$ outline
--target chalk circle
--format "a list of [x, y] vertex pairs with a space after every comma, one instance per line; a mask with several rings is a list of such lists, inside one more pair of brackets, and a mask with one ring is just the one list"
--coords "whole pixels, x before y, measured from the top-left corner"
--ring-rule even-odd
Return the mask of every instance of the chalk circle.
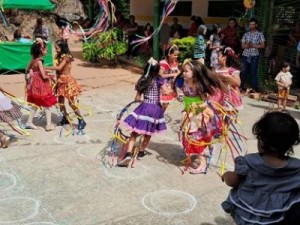
[[90, 140], [90, 136], [86, 134], [82, 135], [83, 134], [78, 135], [76, 134], [73, 135], [71, 134], [68, 136], [65, 135], [67, 131], [63, 131], [61, 135], [59, 134], [58, 134], [53, 137], [53, 141], [58, 144], [69, 145], [73, 145], [81, 143], [88, 143]]
[[33, 222], [24, 224], [25, 225], [57, 225], [57, 224], [50, 222]]
[[82, 146], [78, 148], [77, 149], [77, 154], [82, 157], [84, 158], [93, 159], [98, 159], [99, 154], [101, 154], [101, 153], [105, 147], [103, 144], [93, 144], [95, 145], [87, 146]]
[[106, 176], [112, 178], [123, 180], [130, 180], [137, 179], [145, 177], [148, 173], [146, 167], [142, 165], [136, 165], [140, 162], [136, 162], [134, 168], [130, 168], [130, 166], [127, 168], [122, 167], [118, 167], [116, 166], [111, 168], [108, 164], [107, 166], [101, 165], [101, 169], [103, 169]]
[[164, 216], [172, 216], [189, 213], [190, 212], [196, 207], [197, 201], [194, 196], [188, 193], [182, 191], [174, 190], [163, 190], [159, 191], [151, 192], [142, 198], [142, 205], [148, 210], [153, 213], [158, 214]]
[[17, 182], [15, 176], [11, 174], [5, 173], [0, 173], [0, 191], [8, 191], [8, 190], [13, 188], [15, 187]]
[[4, 224], [19, 223], [33, 218], [37, 215], [39, 211], [40, 205], [39, 201], [29, 197], [8, 197], [10, 198], [6, 198], [0, 199], [0, 224]]

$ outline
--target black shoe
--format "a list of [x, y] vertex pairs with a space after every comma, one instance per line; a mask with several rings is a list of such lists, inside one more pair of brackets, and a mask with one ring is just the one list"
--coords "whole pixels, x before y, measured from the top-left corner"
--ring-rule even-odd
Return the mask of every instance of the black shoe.
[[117, 163], [117, 166], [123, 167], [127, 167], [129, 164], [132, 158], [132, 154], [131, 152], [127, 152], [123, 158], [122, 160]]
[[137, 156], [138, 158], [142, 158], [147, 155], [148, 155], [148, 153], [144, 151], [139, 151], [138, 155]]
[[86, 126], [86, 122], [82, 119], [78, 119], [78, 130], [83, 130]]
[[62, 120], [58, 123], [57, 122], [57, 126], [62, 126], [66, 124], [69, 124], [69, 122], [66, 117], [67, 116], [63, 116]]

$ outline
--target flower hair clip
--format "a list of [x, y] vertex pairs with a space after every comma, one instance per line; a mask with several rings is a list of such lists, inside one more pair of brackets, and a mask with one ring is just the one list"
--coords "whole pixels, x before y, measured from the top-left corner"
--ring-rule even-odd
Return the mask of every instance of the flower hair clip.
[[224, 49], [224, 53], [229, 55], [234, 58], [238, 58], [238, 57], [235, 53], [233, 49], [229, 47], [227, 47]]
[[158, 61], [156, 60], [152, 57], [148, 60], [148, 64], [152, 66], [154, 66], [158, 64]]

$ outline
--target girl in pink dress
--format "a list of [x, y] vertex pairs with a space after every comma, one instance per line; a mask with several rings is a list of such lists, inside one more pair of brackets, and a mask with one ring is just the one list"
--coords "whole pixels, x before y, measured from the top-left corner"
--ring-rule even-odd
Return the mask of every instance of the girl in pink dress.
[[[54, 130], [55, 128], [51, 123], [51, 113], [50, 108], [57, 103], [57, 100], [53, 93], [51, 85], [51, 81], [53, 77], [47, 74], [44, 67], [42, 58], [45, 54], [47, 50], [43, 42], [36, 41], [31, 48], [32, 59], [27, 68], [31, 75], [26, 79], [27, 85], [27, 101], [34, 104], [39, 107], [44, 107], [46, 115], [46, 120], [47, 124], [45, 130], [48, 131]], [[33, 118], [36, 112], [36, 109], [34, 109], [29, 116], [25, 128], [34, 129], [39, 129], [33, 123]]]
[[[180, 74], [178, 57], [180, 52], [179, 51], [178, 46], [174, 45], [168, 49], [168, 53], [167, 54], [166, 59], [160, 61], [160, 67], [159, 74], [164, 80], [164, 85], [172, 91], [174, 79], [175, 78]], [[176, 94], [175, 92], [171, 94], [164, 94], [163, 91], [160, 97], [160, 100], [162, 104], [162, 107], [164, 111], [165, 112], [170, 102], [171, 102], [176, 98]]]
[[228, 103], [225, 102], [225, 108], [229, 110], [229, 111], [234, 109], [238, 110], [242, 110], [243, 108], [242, 100], [240, 90], [241, 81], [240, 78], [240, 65], [238, 61], [238, 57], [230, 47], [226, 47], [218, 52], [218, 60], [220, 67], [216, 69], [215, 73], [218, 73], [220, 77], [224, 84], [226, 84], [228, 88], [228, 92], [227, 96], [225, 100], [228, 100]]

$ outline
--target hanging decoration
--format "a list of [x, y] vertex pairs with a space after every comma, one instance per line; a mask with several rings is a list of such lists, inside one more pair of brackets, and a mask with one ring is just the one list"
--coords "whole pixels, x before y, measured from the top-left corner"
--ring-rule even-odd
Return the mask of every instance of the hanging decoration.
[[166, 0], [165, 3], [162, 14], [162, 19], [160, 23], [160, 24], [156, 30], [154, 30], [152, 34], [147, 37], [137, 35], [138, 39], [133, 41], [132, 42], [131, 44], [135, 46], [132, 48], [135, 48], [150, 40], [153, 36], [161, 30], [161, 28], [165, 22], [168, 16], [172, 13], [175, 8], [178, 1], [179, 0]]

